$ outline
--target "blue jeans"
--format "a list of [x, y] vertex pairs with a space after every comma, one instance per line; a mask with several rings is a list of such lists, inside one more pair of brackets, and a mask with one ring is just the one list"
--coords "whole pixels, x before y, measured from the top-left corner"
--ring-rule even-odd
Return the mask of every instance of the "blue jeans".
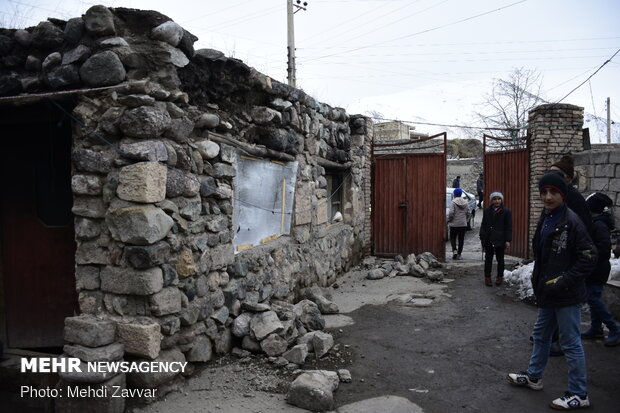
[[591, 327], [593, 332], [603, 332], [603, 328], [602, 325], [605, 324], [609, 330], [611, 335], [619, 331], [620, 327], [609, 311], [602, 299], [603, 285], [587, 285], [587, 302], [590, 308], [591, 320]]
[[582, 395], [587, 394], [587, 378], [585, 357], [581, 341], [580, 330], [581, 306], [575, 305], [557, 308], [539, 308], [538, 315], [533, 331], [533, 350], [527, 372], [532, 379], [541, 379], [547, 363], [553, 334], [555, 329], [559, 326], [559, 342], [568, 364], [568, 391], [575, 394]]

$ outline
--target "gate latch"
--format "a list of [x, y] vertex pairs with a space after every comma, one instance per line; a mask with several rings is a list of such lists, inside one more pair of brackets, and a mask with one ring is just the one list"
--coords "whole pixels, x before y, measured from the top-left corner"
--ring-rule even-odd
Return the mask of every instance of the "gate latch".
[[398, 208], [407, 208], [407, 204], [406, 202], [402, 202], [398, 204]]

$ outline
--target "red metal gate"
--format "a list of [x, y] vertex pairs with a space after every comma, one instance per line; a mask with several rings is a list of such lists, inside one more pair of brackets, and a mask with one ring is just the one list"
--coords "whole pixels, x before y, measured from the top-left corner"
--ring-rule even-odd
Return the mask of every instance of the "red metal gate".
[[529, 180], [530, 176], [529, 159], [529, 141], [527, 137], [520, 138], [515, 142], [509, 138], [497, 138], [485, 134], [483, 138], [484, 158], [484, 206], [488, 207], [490, 203], [489, 195], [496, 190], [501, 191], [504, 195], [504, 203], [512, 211], [513, 223], [513, 240], [507, 254], [527, 259], [529, 255]]
[[[445, 245], [444, 241], [445, 217], [446, 144], [447, 137], [446, 132], [419, 140], [395, 143], [375, 144], [373, 150], [373, 229], [374, 255], [391, 256], [401, 255], [405, 257], [411, 253], [430, 252], [441, 260], [445, 259]], [[425, 150], [433, 150], [433, 152], [420, 153]]]

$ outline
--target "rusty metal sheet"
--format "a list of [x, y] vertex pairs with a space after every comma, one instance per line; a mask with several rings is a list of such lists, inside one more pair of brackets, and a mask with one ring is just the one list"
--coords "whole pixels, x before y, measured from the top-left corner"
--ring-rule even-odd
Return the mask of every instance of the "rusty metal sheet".
[[513, 239], [510, 249], [507, 254], [518, 257], [525, 258], [529, 257], [529, 185], [530, 174], [529, 161], [529, 150], [525, 148], [486, 152], [485, 144], [484, 167], [485, 208], [490, 205], [489, 197], [492, 192], [498, 190], [504, 194], [504, 204], [512, 211], [513, 223]]
[[[416, 153], [415, 149], [402, 154], [396, 153], [373, 156], [373, 203], [372, 207], [374, 254], [382, 256], [408, 255], [412, 253], [418, 254], [427, 251], [432, 253], [439, 259], [445, 259], [445, 246], [444, 242], [445, 218], [446, 133], [427, 138], [427, 140], [443, 137], [443, 144], [426, 146], [424, 150], [434, 146], [441, 146], [440, 152], [426, 153]], [[394, 147], [394, 143], [385, 146]]]

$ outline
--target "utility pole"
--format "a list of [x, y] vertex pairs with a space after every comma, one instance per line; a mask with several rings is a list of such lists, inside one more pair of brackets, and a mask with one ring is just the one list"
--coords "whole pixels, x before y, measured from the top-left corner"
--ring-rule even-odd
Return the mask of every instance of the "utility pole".
[[287, 47], [288, 55], [288, 63], [287, 67], [288, 77], [288, 85], [296, 88], [296, 75], [295, 52], [294, 27], [294, 14], [300, 10], [306, 10], [307, 2], [303, 2], [303, 6], [301, 0], [296, 0], [297, 4], [293, 4], [293, 0], [287, 0], [287, 37], [288, 43]]
[[607, 143], [610, 144], [611, 142], [611, 125], [610, 106], [610, 98], [608, 97], [606, 101], [607, 107]]

